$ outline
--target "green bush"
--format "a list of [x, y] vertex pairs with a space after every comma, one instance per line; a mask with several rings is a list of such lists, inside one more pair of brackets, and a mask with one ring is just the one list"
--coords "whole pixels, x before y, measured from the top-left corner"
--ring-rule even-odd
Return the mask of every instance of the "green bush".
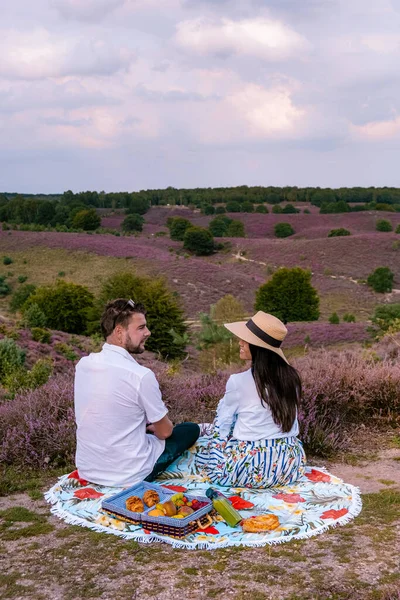
[[398, 234], [400, 233], [400, 224], [398, 225], [397, 226], [395, 230], [395, 233]]
[[221, 216], [216, 217], [210, 221], [208, 228], [212, 235], [216, 237], [221, 237], [225, 236], [229, 225], [232, 223], [233, 219], [223, 215], [219, 215]]
[[44, 343], [47, 344], [51, 342], [51, 332], [43, 328], [37, 327], [32, 327], [31, 332], [33, 341]]
[[194, 253], [195, 255], [200, 256], [211, 255], [214, 251], [214, 240], [211, 232], [206, 229], [199, 227], [191, 227], [186, 230], [184, 237], [184, 243], [183, 245], [184, 249]]
[[292, 226], [288, 223], [279, 223], [275, 225], [274, 230], [275, 236], [279, 238], [285, 238], [290, 236], [294, 234], [295, 232]]
[[272, 209], [272, 213], [277, 214], [282, 214], [283, 210], [281, 206], [279, 205], [274, 205]]
[[13, 263], [13, 259], [12, 258], [8, 256], [4, 256], [3, 259], [3, 263], [4, 265], [8, 265]]
[[210, 205], [206, 205], [204, 208], [204, 214], [207, 215], [211, 215], [215, 214], [215, 210], [214, 206]]
[[28, 276], [24, 275], [19, 275], [18, 278], [18, 282], [21, 284], [25, 283], [25, 282], [28, 278]]
[[45, 316], [46, 324], [32, 324], [32, 326], [46, 327], [71, 333], [81, 334], [85, 333], [88, 320], [88, 311], [94, 306], [94, 296], [88, 289], [83, 286], [72, 283], [68, 283], [62, 280], [57, 280], [55, 285], [40, 287], [30, 296], [24, 306], [24, 317], [26, 317], [25, 310], [29, 308], [32, 304], [37, 304], [39, 308]]
[[10, 285], [6, 282], [6, 276], [2, 275], [0, 277], [0, 297], [3, 297], [9, 294], [11, 290], [11, 289]]
[[333, 229], [329, 232], [328, 237], [332, 237], [349, 236], [351, 235], [351, 232], [348, 230], [344, 228], [336, 228], [338, 229]]
[[121, 226], [123, 231], [126, 233], [137, 231], [140, 232], [143, 230], [144, 218], [139, 214], [129, 214], [123, 221]]
[[47, 359], [39, 359], [33, 366], [31, 370], [29, 371], [21, 367], [9, 373], [4, 377], [3, 384], [11, 396], [13, 396], [18, 392], [35, 389], [40, 386], [45, 384], [51, 376], [53, 370], [53, 366], [51, 361]]
[[372, 287], [374, 291], [380, 293], [384, 293], [391, 292], [393, 287], [394, 273], [387, 267], [378, 267], [374, 272], [370, 274], [367, 280], [368, 286]]
[[295, 208], [292, 204], [288, 203], [282, 210], [282, 213], [287, 214], [295, 214], [299, 212], [299, 210]]
[[[184, 337], [187, 331], [184, 313], [176, 297], [168, 289], [163, 279], [152, 279], [148, 277], [139, 277], [131, 273], [118, 273], [105, 281], [100, 296], [100, 301], [102, 305], [110, 300], [118, 298], [131, 298], [135, 301], [143, 303], [146, 309], [146, 319], [151, 335], [146, 344], [146, 348], [151, 351], [160, 353], [162, 357], [171, 359], [184, 357], [186, 341]], [[175, 333], [175, 337], [171, 330]]]
[[77, 229], [81, 229], [85, 231], [91, 231], [95, 230], [100, 226], [101, 222], [101, 217], [97, 214], [95, 209], [86, 209], [80, 211], [76, 213], [72, 220], [72, 226]]
[[188, 228], [192, 227], [192, 223], [188, 220], [184, 218], [180, 217], [173, 217], [168, 219], [167, 224], [170, 231], [170, 239], [177, 241], [183, 241], [186, 231]]
[[311, 214], [311, 211], [308, 209], [304, 209], [303, 212], [303, 214]]
[[376, 222], [376, 230], [382, 232], [388, 232], [392, 231], [393, 228], [391, 222], [387, 220], [383, 219], [381, 219]]
[[351, 322], [355, 322], [356, 320], [354, 315], [350, 313], [346, 313], [343, 317], [343, 321], [346, 322], [350, 323]]
[[226, 212], [226, 208], [223, 206], [217, 206], [215, 209], [215, 214], [225, 214]]
[[68, 344], [61, 342], [57, 342], [59, 343], [54, 344], [54, 349], [61, 354], [68, 360], [73, 361], [77, 360], [78, 356]]
[[229, 212], [241, 212], [241, 206], [239, 202], [235, 201], [228, 201], [226, 205], [226, 211]]
[[46, 317], [41, 309], [38, 304], [34, 303], [26, 307], [26, 309], [23, 309], [24, 319], [24, 326], [31, 328], [37, 327], [42, 328], [46, 327]]
[[0, 340], [0, 382], [3, 382], [5, 377], [12, 372], [17, 370], [23, 366], [25, 361], [26, 352], [19, 347], [12, 339], [6, 337]]
[[387, 331], [392, 325], [396, 321], [400, 319], [400, 303], [393, 303], [395, 304], [381, 305], [376, 308], [374, 314], [371, 319], [373, 324], [378, 326], [383, 331]]
[[246, 213], [250, 213], [254, 212], [254, 207], [253, 203], [249, 202], [250, 201], [246, 201], [241, 204], [241, 212]]
[[260, 213], [265, 214], [269, 212], [266, 206], [262, 204], [261, 204], [257, 206], [255, 210], [256, 213]]
[[332, 324], [339, 324], [340, 320], [338, 315], [335, 311], [329, 318], [329, 322]]
[[13, 294], [10, 301], [10, 311], [15, 312], [22, 308], [22, 307], [27, 300], [36, 290], [36, 286], [32, 284], [24, 284], [19, 287]]
[[255, 309], [264, 311], [272, 314], [284, 321], [311, 321], [319, 319], [319, 298], [316, 290], [311, 284], [311, 272], [297, 267], [293, 268], [280, 268], [275, 272], [270, 281], [260, 286], [256, 293], [256, 298]]
[[225, 234], [228, 237], [245, 237], [245, 231], [243, 222], [242, 222], [238, 220], [231, 220], [233, 221], [229, 224]]

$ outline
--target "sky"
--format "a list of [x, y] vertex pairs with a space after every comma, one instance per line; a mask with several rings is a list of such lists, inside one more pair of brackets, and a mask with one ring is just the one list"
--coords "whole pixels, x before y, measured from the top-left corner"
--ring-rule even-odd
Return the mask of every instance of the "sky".
[[0, 192], [57, 193], [67, 190], [130, 191], [168, 187], [206, 187], [252, 185], [344, 187], [349, 186], [400, 186], [400, 0], [189, 0], [0, 0]]

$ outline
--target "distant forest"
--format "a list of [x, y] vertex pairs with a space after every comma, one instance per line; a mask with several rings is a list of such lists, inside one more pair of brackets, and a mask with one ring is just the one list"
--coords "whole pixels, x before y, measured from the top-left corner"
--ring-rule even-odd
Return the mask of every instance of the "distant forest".
[[[144, 214], [151, 206], [172, 205], [199, 208], [209, 215], [214, 211], [206, 209], [215, 205], [224, 205], [227, 212], [252, 212], [255, 205], [269, 204], [276, 205], [282, 202], [295, 203], [307, 202], [319, 207], [321, 213], [354, 211], [355, 210], [379, 210], [400, 211], [400, 189], [387, 187], [379, 188], [372, 187], [366, 188], [359, 187], [347, 188], [318, 188], [241, 186], [235, 187], [180, 189], [169, 187], [165, 189], [147, 190], [136, 192], [115, 192], [109, 193], [93, 191], [87, 191], [75, 193], [69, 190], [61, 194], [36, 194], [0, 193], [0, 222], [34, 224], [45, 226], [60, 226], [71, 227], [74, 222], [78, 222], [82, 215], [77, 218], [78, 213], [96, 209], [124, 209], [127, 214]], [[92, 220], [94, 215], [89, 215]]]

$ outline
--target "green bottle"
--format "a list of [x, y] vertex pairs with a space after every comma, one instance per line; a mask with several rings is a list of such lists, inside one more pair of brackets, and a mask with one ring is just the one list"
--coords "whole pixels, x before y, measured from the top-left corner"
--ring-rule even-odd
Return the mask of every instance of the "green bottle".
[[214, 508], [220, 516], [221, 515], [228, 525], [234, 528], [243, 518], [240, 514], [232, 505], [228, 499], [223, 495], [212, 488], [208, 488], [206, 492], [206, 496], [211, 500]]

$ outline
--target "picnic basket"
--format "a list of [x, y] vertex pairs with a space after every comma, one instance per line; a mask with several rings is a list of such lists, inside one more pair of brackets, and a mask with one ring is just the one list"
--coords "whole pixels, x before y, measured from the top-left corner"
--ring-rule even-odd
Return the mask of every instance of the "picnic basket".
[[145, 491], [149, 489], [156, 490], [159, 495], [161, 504], [176, 493], [160, 485], [145, 482], [141, 482], [133, 486], [124, 490], [102, 502], [102, 509], [106, 512], [118, 518], [141, 526], [150, 531], [160, 534], [181, 539], [192, 533], [198, 529], [204, 529], [213, 522], [209, 514], [213, 508], [212, 504], [207, 497], [189, 493], [185, 493], [188, 499], [196, 499], [205, 504], [201, 508], [186, 517], [179, 519], [171, 517], [159, 517], [151, 516], [147, 513], [154, 507], [148, 508], [142, 513], [136, 513], [127, 509], [125, 504], [127, 499], [133, 495], [142, 497]]

